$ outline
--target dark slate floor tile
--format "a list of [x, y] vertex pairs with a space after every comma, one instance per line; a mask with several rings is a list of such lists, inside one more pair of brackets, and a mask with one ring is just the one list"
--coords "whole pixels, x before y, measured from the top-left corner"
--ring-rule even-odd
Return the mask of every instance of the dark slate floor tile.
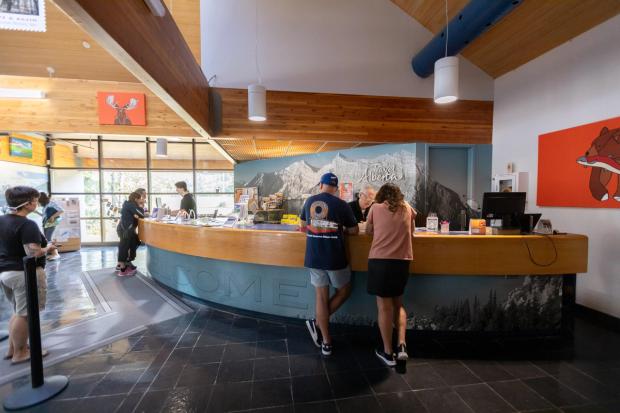
[[328, 357], [323, 359], [323, 361], [325, 368], [328, 373], [331, 373], [347, 371], [359, 371], [360, 367], [355, 358], [351, 355], [344, 354], [333, 357]]
[[219, 367], [219, 363], [210, 363], [212, 364], [186, 365], [178, 380], [177, 385], [179, 387], [198, 387], [206, 385], [212, 385], [215, 383], [218, 373]]
[[366, 380], [365, 377], [358, 372], [343, 372], [339, 373], [334, 373], [329, 375], [329, 380], [333, 394], [335, 398], [342, 398], [372, 394], [371, 389]]
[[500, 366], [497, 362], [488, 360], [469, 360], [463, 362], [467, 368], [483, 381], [487, 382], [494, 381], [509, 380], [515, 378]]
[[562, 413], [617, 413], [619, 410], [609, 410], [607, 406], [596, 404], [585, 404], [587, 405], [569, 407], [562, 409]]
[[408, 385], [401, 374], [396, 373], [393, 369], [381, 368], [382, 369], [365, 370], [363, 373], [375, 393], [389, 393], [406, 391], [410, 389]]
[[293, 405], [289, 405], [285, 406], [282, 406], [266, 408], [259, 408], [255, 409], [247, 410], [243, 413], [295, 413], [295, 410]]
[[[26, 410], [21, 410], [31, 413], [78, 413], [81, 411], [78, 408], [82, 401], [82, 399], [74, 399], [70, 400], [51, 400], [42, 404], [32, 407]], [[0, 404], [0, 411], [5, 413], [5, 411]]]
[[200, 336], [200, 332], [186, 332], [181, 338], [177, 345], [177, 348], [193, 348], [197, 341]]
[[209, 327], [207, 326], [200, 336], [195, 344], [195, 347], [202, 347], [209, 346], [226, 344], [228, 335], [227, 330], [221, 331], [218, 330], [214, 331], [209, 330]]
[[106, 375], [93, 389], [90, 394], [92, 396], [122, 394], [128, 394], [145, 370], [122, 370], [124, 371], [112, 372]]
[[328, 400], [332, 398], [332, 394], [328, 380], [326, 375], [319, 375], [315, 376], [307, 376], [293, 377], [292, 380], [294, 403], [303, 403], [307, 402]]
[[227, 362], [222, 362], [220, 366], [217, 378], [217, 383], [235, 382], [252, 381], [254, 360], [243, 360], [245, 361]]
[[195, 347], [192, 352], [189, 359], [189, 364], [200, 364], [217, 362], [221, 361], [225, 345], [213, 345], [215, 346], [201, 347]]
[[256, 348], [256, 357], [259, 358], [274, 357], [283, 356], [287, 356], [288, 354], [287, 348], [285, 340], [271, 340], [269, 341], [258, 341]]
[[601, 370], [590, 372], [589, 375], [593, 377], [593, 378], [611, 388], [616, 388], [620, 389], [620, 369], [609, 369], [605, 370]]
[[336, 402], [340, 413], [373, 413], [377, 412], [381, 410], [381, 406], [377, 400], [374, 396], [363, 396], [359, 397], [337, 400]]
[[254, 362], [254, 373], [253, 380], [261, 380], [281, 378], [286, 378], [290, 377], [289, 361], [289, 357], [276, 357], [272, 358], [256, 359]]
[[147, 392], [139, 403], [135, 410], [136, 413], [157, 413], [161, 411], [166, 400], [168, 396], [168, 391], [162, 391], [151, 391]]
[[256, 342], [252, 342], [248, 343], [227, 344], [224, 350], [223, 357], [223, 361], [239, 361], [244, 360], [251, 359], [255, 358], [256, 352]]
[[321, 354], [307, 354], [303, 355], [290, 355], [290, 368], [292, 376], [304, 376], [317, 375], [325, 373], [325, 369], [323, 363]]
[[512, 381], [493, 382], [488, 384], [502, 397], [513, 406], [519, 410], [537, 410], [551, 408], [551, 404], [544, 399], [534, 391], [527, 386], [520, 380], [510, 380]]
[[211, 394], [211, 386], [205, 386], [203, 387], [195, 387], [189, 388], [185, 387], [181, 388], [177, 388], [168, 392], [168, 396], [165, 401], [162, 411], [165, 412], [182, 412], [186, 413], [203, 412], [207, 409]]
[[464, 365], [459, 362], [447, 362], [443, 363], [431, 364], [435, 370], [447, 384], [452, 386], [457, 385], [462, 385], [479, 383], [482, 381], [477, 377], [468, 369]]
[[252, 382], [245, 382], [243, 383], [226, 383], [218, 384], [213, 387], [211, 398], [207, 410], [210, 413], [214, 413], [225, 412], [233, 410], [246, 410], [251, 408], [251, 396]]
[[420, 401], [415, 395], [413, 391], [384, 394], [377, 395], [377, 398], [384, 412], [395, 413], [426, 413], [427, 411]]
[[252, 328], [241, 328], [233, 326], [227, 333], [227, 342], [230, 343], [253, 342], [257, 341], [258, 337], [258, 331], [256, 327]]
[[468, 406], [477, 413], [504, 413], [515, 412], [516, 410], [505, 401], [489, 387], [485, 384], [473, 384], [475, 385], [458, 386], [453, 389], [458, 393]]
[[123, 401], [119, 407], [114, 413], [132, 413], [137, 406], [141, 399], [142, 399], [143, 393], [138, 393], [136, 394], [132, 394], [126, 397]]
[[143, 352], [129, 352], [122, 356], [122, 357], [113, 367], [111, 371], [129, 370], [140, 369], [144, 369], [150, 366], [157, 356], [158, 352], [154, 351], [145, 351]]
[[429, 413], [472, 413], [473, 411], [460, 397], [458, 394], [449, 388], [442, 388], [438, 389], [422, 390], [415, 393]]
[[292, 404], [291, 385], [291, 379], [288, 378], [284, 379], [278, 379], [254, 382], [252, 392], [252, 408], [258, 408], [287, 405]]
[[164, 366], [157, 374], [151, 385], [150, 390], [164, 390], [171, 389], [175, 387], [178, 379], [183, 369], [176, 365], [170, 366]]
[[95, 374], [89, 375], [75, 377], [70, 379], [68, 387], [65, 390], [55, 397], [55, 400], [75, 398], [84, 397], [90, 394], [95, 387], [105, 376], [105, 374]]
[[374, 352], [374, 349], [370, 348], [369, 349], [355, 350], [354, 349], [353, 354], [359, 365], [361, 369], [373, 369], [386, 367], [384, 363], [378, 359]]
[[284, 325], [266, 324], [260, 324], [258, 330], [258, 340], [262, 341], [265, 340], [271, 340], [284, 339], [287, 337], [286, 328]]
[[509, 361], [499, 361], [498, 363], [500, 367], [516, 378], [523, 379], [539, 377], [543, 377], [547, 375], [543, 370], [537, 367], [529, 361], [524, 360], [522, 361], [515, 361], [511, 360]]
[[581, 372], [571, 368], [560, 371], [555, 377], [563, 384], [569, 387], [581, 395], [594, 402], [602, 402], [616, 400], [620, 400], [620, 389], [612, 390], [612, 387], [602, 384]]
[[191, 356], [192, 352], [192, 348], [177, 348], [171, 352], [169, 358], [164, 362], [167, 367], [174, 365], [181, 369], [187, 364]]
[[80, 400], [74, 411], [77, 412], [100, 413], [107, 413], [116, 411], [123, 401], [125, 396], [119, 395], [113, 396], [107, 396], [91, 397], [79, 399]]
[[289, 336], [287, 340], [288, 351], [290, 355], [309, 354], [317, 354], [321, 351], [316, 347], [307, 334], [302, 335], [304, 336], [299, 336], [292, 338]]
[[166, 340], [160, 337], [156, 336], [144, 336], [132, 347], [131, 351], [135, 352], [144, 351], [159, 351], [164, 345]]
[[550, 377], [543, 377], [523, 380], [525, 384], [556, 406], [561, 407], [565, 407], [586, 404], [587, 400], [559, 382], [555, 379]]
[[445, 387], [446, 383], [430, 364], [411, 364], [407, 366], [407, 371], [404, 375], [405, 380], [413, 390], [427, 389]]
[[107, 373], [112, 369], [113, 365], [110, 361], [108, 356], [104, 355], [97, 355], [95, 356], [82, 356], [77, 358], [76, 361], [77, 367], [73, 370], [72, 375], [78, 375], [100, 373]]
[[296, 404], [294, 405], [295, 413], [314, 413], [318, 412], [323, 413], [338, 413], [338, 410], [335, 401], [325, 401], [323, 402], [315, 402]]

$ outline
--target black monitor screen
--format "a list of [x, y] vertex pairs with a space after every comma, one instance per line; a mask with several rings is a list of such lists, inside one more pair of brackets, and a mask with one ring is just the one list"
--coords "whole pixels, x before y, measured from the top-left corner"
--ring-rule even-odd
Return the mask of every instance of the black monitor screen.
[[526, 192], [485, 192], [483, 198], [482, 218], [487, 218], [491, 215], [496, 218], [501, 218], [507, 216], [514, 216], [524, 214], [525, 210], [526, 196]]

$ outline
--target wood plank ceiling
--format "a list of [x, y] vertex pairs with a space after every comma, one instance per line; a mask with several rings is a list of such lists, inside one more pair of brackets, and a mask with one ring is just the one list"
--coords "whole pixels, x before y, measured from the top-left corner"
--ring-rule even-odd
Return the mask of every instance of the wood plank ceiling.
[[[522, 4], [517, 7], [508, 15], [468, 45], [461, 54], [488, 74], [494, 78], [501, 76], [611, 18], [620, 13], [620, 0], [522, 0]], [[445, 4], [443, 0], [390, 0], [436, 35], [445, 25]], [[448, 15], [451, 20], [469, 1], [467, 0], [448, 0]]]

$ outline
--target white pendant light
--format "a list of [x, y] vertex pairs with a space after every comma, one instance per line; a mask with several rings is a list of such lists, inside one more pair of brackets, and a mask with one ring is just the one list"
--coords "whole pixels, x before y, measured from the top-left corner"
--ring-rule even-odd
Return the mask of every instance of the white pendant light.
[[248, 86], [248, 119], [251, 121], [264, 121], [267, 119], [266, 106], [266, 88], [262, 85], [258, 59], [258, 0], [255, 0], [255, 61], [258, 80], [258, 84], [252, 84]]
[[459, 91], [459, 61], [457, 56], [447, 56], [436, 61], [434, 68], [434, 102], [440, 104], [453, 102], [458, 99]]
[[439, 59], [435, 62], [434, 69], [434, 101], [438, 104], [443, 104], [456, 101], [459, 97], [459, 61], [457, 56], [448, 56], [447, 53], [449, 34], [448, 7], [447, 1], [445, 1], [446, 31], [445, 57]]
[[159, 157], [166, 157], [168, 156], [167, 151], [167, 140], [163, 138], [158, 138], [156, 141], [156, 156]]

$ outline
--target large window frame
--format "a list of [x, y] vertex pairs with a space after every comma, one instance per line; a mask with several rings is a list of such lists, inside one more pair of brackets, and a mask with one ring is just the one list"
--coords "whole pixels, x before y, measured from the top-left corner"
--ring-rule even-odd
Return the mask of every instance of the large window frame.
[[[197, 173], [206, 171], [211, 172], [227, 172], [232, 174], [234, 170], [224, 169], [197, 169], [196, 149], [197, 145], [208, 145], [208, 143], [198, 142], [194, 139], [183, 142], [174, 142], [174, 144], [191, 145], [192, 159], [192, 169], [182, 169], [176, 170], [172, 169], [152, 168], [150, 144], [157, 141], [148, 137], [143, 141], [107, 139], [101, 136], [97, 136], [97, 168], [82, 168], [55, 166], [50, 156], [49, 177], [49, 190], [52, 196], [68, 197], [75, 196], [95, 195], [99, 197], [99, 217], [92, 217], [80, 216], [80, 221], [99, 219], [100, 237], [100, 242], [86, 242], [82, 245], [99, 245], [113, 243], [106, 240], [105, 227], [105, 220], [114, 220], [119, 218], [105, 215], [103, 203], [104, 196], [126, 196], [130, 194], [104, 191], [104, 171], [133, 171], [146, 172], [147, 179], [148, 205], [152, 207], [155, 203], [155, 198], [162, 195], [176, 195], [173, 187], [170, 192], [152, 193], [152, 172], [164, 172], [169, 171], [190, 173], [192, 178], [191, 186], [193, 190], [192, 193], [195, 197], [207, 195], [229, 195], [234, 198], [234, 187], [230, 193], [225, 191], [215, 192], [197, 192]], [[102, 167], [103, 147], [103, 142], [122, 142], [146, 145], [146, 168], [118, 167]], [[55, 192], [51, 176], [52, 170], [97, 171], [99, 180], [98, 192]], [[89, 141], [85, 139], [72, 139], [70, 142]], [[53, 156], [51, 150], [49, 155]], [[181, 199], [179, 196], [179, 204]]]

